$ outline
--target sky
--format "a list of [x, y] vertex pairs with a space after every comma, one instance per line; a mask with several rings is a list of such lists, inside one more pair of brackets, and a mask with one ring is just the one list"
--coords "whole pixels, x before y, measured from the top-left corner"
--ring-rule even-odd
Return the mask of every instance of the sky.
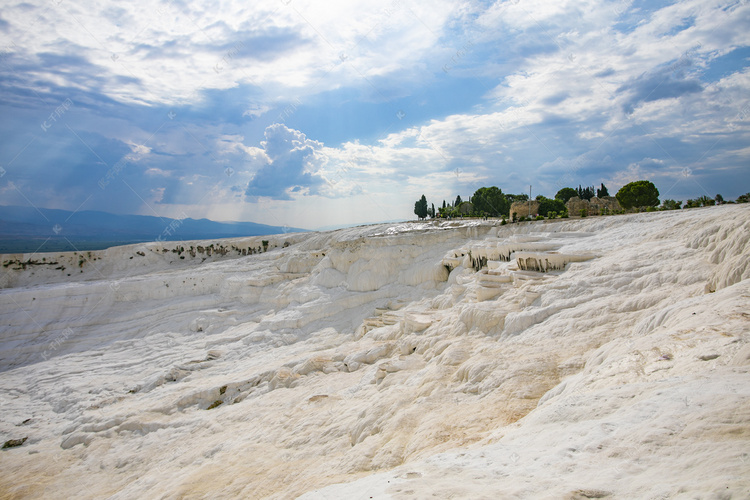
[[630, 180], [652, 180], [665, 200], [721, 195], [728, 200], [750, 191], [750, 4], [749, 0], [616, 1], [586, 0], [430, 1], [292, 0], [193, 2], [187, 0], [114, 2], [49, 0], [3, 3], [0, 22], [0, 204], [116, 213], [247, 221], [312, 229], [414, 218], [414, 202], [424, 193], [430, 203], [469, 198], [480, 186], [497, 186], [507, 193], [555, 194], [562, 187], [605, 183], [611, 195]]

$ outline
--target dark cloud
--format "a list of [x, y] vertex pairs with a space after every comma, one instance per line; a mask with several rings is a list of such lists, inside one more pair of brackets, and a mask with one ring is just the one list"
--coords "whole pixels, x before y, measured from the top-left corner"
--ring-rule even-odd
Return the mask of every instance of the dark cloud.
[[554, 105], [558, 104], [562, 102], [569, 97], [570, 93], [566, 91], [562, 91], [554, 95], [549, 96], [542, 100], [542, 104], [549, 105]]
[[300, 33], [287, 28], [276, 27], [272, 26], [261, 30], [255, 29], [241, 30], [232, 34], [224, 44], [218, 45], [212, 48], [225, 58], [249, 59], [264, 61], [270, 61], [276, 59], [290, 50], [298, 50], [312, 41], [301, 36]]
[[249, 182], [245, 192], [247, 196], [264, 196], [282, 200], [288, 200], [292, 199], [289, 193], [314, 193], [323, 183], [322, 178], [313, 172], [320, 162], [316, 152], [322, 147], [321, 143], [307, 139], [304, 133], [287, 128], [284, 124], [275, 124], [268, 127], [265, 132], [265, 140], [260, 144], [265, 150], [270, 162], [257, 171], [253, 179]]
[[219, 71], [224, 67], [229, 67], [234, 62], [253, 60], [258, 61], [274, 61], [290, 50], [297, 50], [312, 41], [287, 28], [271, 27], [260, 29], [232, 30], [227, 24], [222, 21], [206, 27], [206, 31], [219, 29], [225, 33], [221, 43], [205, 42], [197, 42], [188, 34], [173, 38], [158, 44], [143, 42], [133, 45], [128, 54], [145, 58], [168, 58], [173, 59], [191, 57], [198, 53], [210, 53], [215, 54], [216, 60], [213, 65], [207, 68], [213, 71], [214, 65], [219, 64]]
[[595, 77], [601, 78], [605, 77], [610, 76], [616, 73], [616, 71], [612, 68], [606, 68], [594, 74]]
[[[87, 52], [84, 47], [69, 42], [61, 41], [55, 46], [61, 53], [43, 52], [31, 55], [25, 53], [23, 48], [16, 47], [4, 56], [3, 62], [8, 69], [0, 77], [0, 103], [18, 104], [25, 108], [31, 106], [46, 107], [59, 104], [60, 100], [71, 99], [79, 106], [88, 105], [96, 109], [112, 104], [116, 104], [114, 100], [99, 90], [113, 84], [120, 86], [129, 85], [141, 85], [141, 81], [135, 76], [119, 76], [111, 74], [107, 68], [93, 63], [83, 56], [79, 55]], [[62, 86], [52, 82], [61, 79], [69, 84]]]
[[665, 99], [679, 97], [686, 94], [697, 93], [703, 91], [703, 86], [699, 80], [688, 77], [684, 74], [683, 69], [692, 65], [690, 59], [682, 58], [668, 66], [640, 76], [624, 84], [617, 89], [617, 93], [626, 93], [628, 97], [623, 105], [624, 111], [629, 114], [633, 112], [638, 105], [644, 102], [650, 102]]
[[[249, 144], [260, 144], [270, 119], [249, 121], [241, 115], [255, 100], [259, 90], [246, 84], [226, 91], [206, 90], [199, 102], [191, 106], [152, 106], [119, 103], [99, 93], [76, 88], [50, 85], [44, 90], [34, 91], [24, 86], [20, 74], [12, 73], [0, 77], [0, 116], [11, 116], [13, 120], [0, 120], [0, 151], [5, 151], [0, 160], [4, 173], [0, 178], [0, 191], [11, 183], [19, 188], [3, 191], [3, 203], [75, 210], [83, 204], [83, 208], [118, 213], [133, 213], [143, 211], [145, 202], [151, 206], [205, 202], [210, 193], [217, 193], [239, 183], [232, 193], [243, 197], [248, 181], [226, 173], [228, 166], [237, 172], [255, 171], [257, 163], [240, 148], [233, 149], [230, 145], [240, 137]], [[126, 161], [103, 190], [98, 183], [117, 162], [130, 154], [138, 160]], [[315, 185], [317, 179], [303, 173], [295, 182], [299, 187]], [[150, 150], [140, 155], [132, 153], [139, 144]], [[67, 100], [72, 104], [57, 114], [57, 109]], [[290, 154], [286, 162], [292, 162], [298, 153]], [[49, 126], [45, 131], [42, 126], [46, 120]], [[306, 141], [309, 147], [318, 143]]]

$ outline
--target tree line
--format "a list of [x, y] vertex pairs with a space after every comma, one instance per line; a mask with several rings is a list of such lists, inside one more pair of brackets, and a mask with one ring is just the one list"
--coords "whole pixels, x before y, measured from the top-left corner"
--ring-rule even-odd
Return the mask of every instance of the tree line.
[[[486, 217], [509, 217], [511, 203], [530, 200], [528, 195], [504, 193], [496, 186], [478, 188], [468, 201], [462, 200], [459, 194], [453, 202], [442, 201], [442, 205], [436, 209], [434, 203], [429, 204], [424, 194], [415, 204], [414, 213], [421, 219], [439, 217], [443, 218], [463, 216]], [[616, 193], [615, 197], [623, 209], [652, 211], [657, 210], [670, 210], [728, 203], [750, 203], [750, 193], [739, 196], [735, 202], [727, 201], [719, 194], [712, 198], [705, 196], [695, 199], [689, 199], [683, 207], [681, 200], [666, 199], [660, 207], [659, 191], [651, 181], [641, 180], [626, 184]], [[557, 192], [554, 198], [548, 198], [542, 195], [536, 196], [535, 200], [539, 203], [538, 216], [545, 217], [567, 216], [566, 204], [573, 196], [585, 200], [590, 200], [595, 197], [604, 198], [610, 196], [607, 187], [601, 182], [599, 189], [592, 186], [574, 188], [566, 186]]]
[[[528, 201], [530, 197], [526, 194], [519, 194], [503, 193], [501, 189], [496, 186], [480, 187], [467, 201], [462, 200], [459, 194], [453, 202], [442, 201], [442, 206], [435, 209], [434, 203], [430, 205], [424, 194], [415, 204], [414, 212], [421, 220], [430, 217], [457, 217], [462, 215], [475, 216], [508, 217], [512, 203]], [[575, 196], [589, 200], [595, 196], [603, 197], [608, 195], [607, 187], [602, 183], [600, 188], [589, 187], [563, 188], [551, 199], [541, 195], [536, 196], [535, 201], [539, 202], [539, 215], [547, 216], [552, 212], [562, 215], [567, 212], [565, 205], [569, 199]], [[466, 202], [471, 203], [471, 210], [461, 211]]]

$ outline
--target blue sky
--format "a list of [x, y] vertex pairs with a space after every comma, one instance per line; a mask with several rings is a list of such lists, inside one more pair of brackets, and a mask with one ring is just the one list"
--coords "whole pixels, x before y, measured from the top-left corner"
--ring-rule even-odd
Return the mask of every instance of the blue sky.
[[605, 183], [612, 193], [631, 180], [650, 179], [665, 198], [682, 199], [720, 193], [728, 200], [750, 191], [750, 3], [746, 1], [540, 1], [334, 1], [274, 0], [255, 2], [136, 1], [121, 5], [92, 1], [47, 0], [5, 4], [0, 16], [0, 204], [134, 214], [250, 221], [309, 228], [413, 218], [414, 201], [424, 194], [437, 205], [461, 195], [465, 200], [480, 186], [496, 185], [506, 192], [554, 195], [561, 187]]

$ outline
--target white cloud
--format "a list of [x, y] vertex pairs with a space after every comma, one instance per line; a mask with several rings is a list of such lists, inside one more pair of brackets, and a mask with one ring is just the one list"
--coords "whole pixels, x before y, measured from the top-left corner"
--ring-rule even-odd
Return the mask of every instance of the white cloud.
[[[24, 61], [35, 60], [38, 66], [27, 74], [27, 83], [40, 89], [45, 81], [57, 85], [97, 91], [122, 102], [158, 104], [166, 106], [195, 102], [203, 91], [210, 89], [229, 89], [241, 84], [259, 86], [265, 93], [264, 102], [243, 111], [246, 117], [258, 117], [270, 109], [269, 103], [283, 101], [297, 88], [304, 93], [314, 93], [350, 85], [367, 85], [363, 77], [395, 75], [408, 70], [432, 51], [453, 9], [453, 3], [441, 0], [423, 7], [399, 1], [386, 4], [365, 0], [329, 3], [323, 8], [311, 0], [250, 4], [236, 0], [223, 3], [219, 9], [212, 4], [131, 2], [114, 9], [100, 1], [84, 7], [66, 2], [41, 3], [33, 8], [9, 7], [2, 13], [10, 26], [8, 35]], [[43, 61], [42, 54], [58, 66], [75, 57], [76, 71], [60, 71]]]
[[169, 171], [164, 170], [157, 168], [150, 168], [146, 170], [145, 170], [144, 174], [147, 176], [154, 177], [169, 177], [173, 175], [173, 173]]
[[145, 155], [151, 153], [151, 148], [141, 144], [130, 143], [129, 145], [131, 149], [132, 152], [137, 154], [138, 155]]
[[257, 104], [252, 106], [245, 110], [242, 114], [243, 117], [256, 118], [261, 116], [273, 108], [269, 105], [261, 104]]

